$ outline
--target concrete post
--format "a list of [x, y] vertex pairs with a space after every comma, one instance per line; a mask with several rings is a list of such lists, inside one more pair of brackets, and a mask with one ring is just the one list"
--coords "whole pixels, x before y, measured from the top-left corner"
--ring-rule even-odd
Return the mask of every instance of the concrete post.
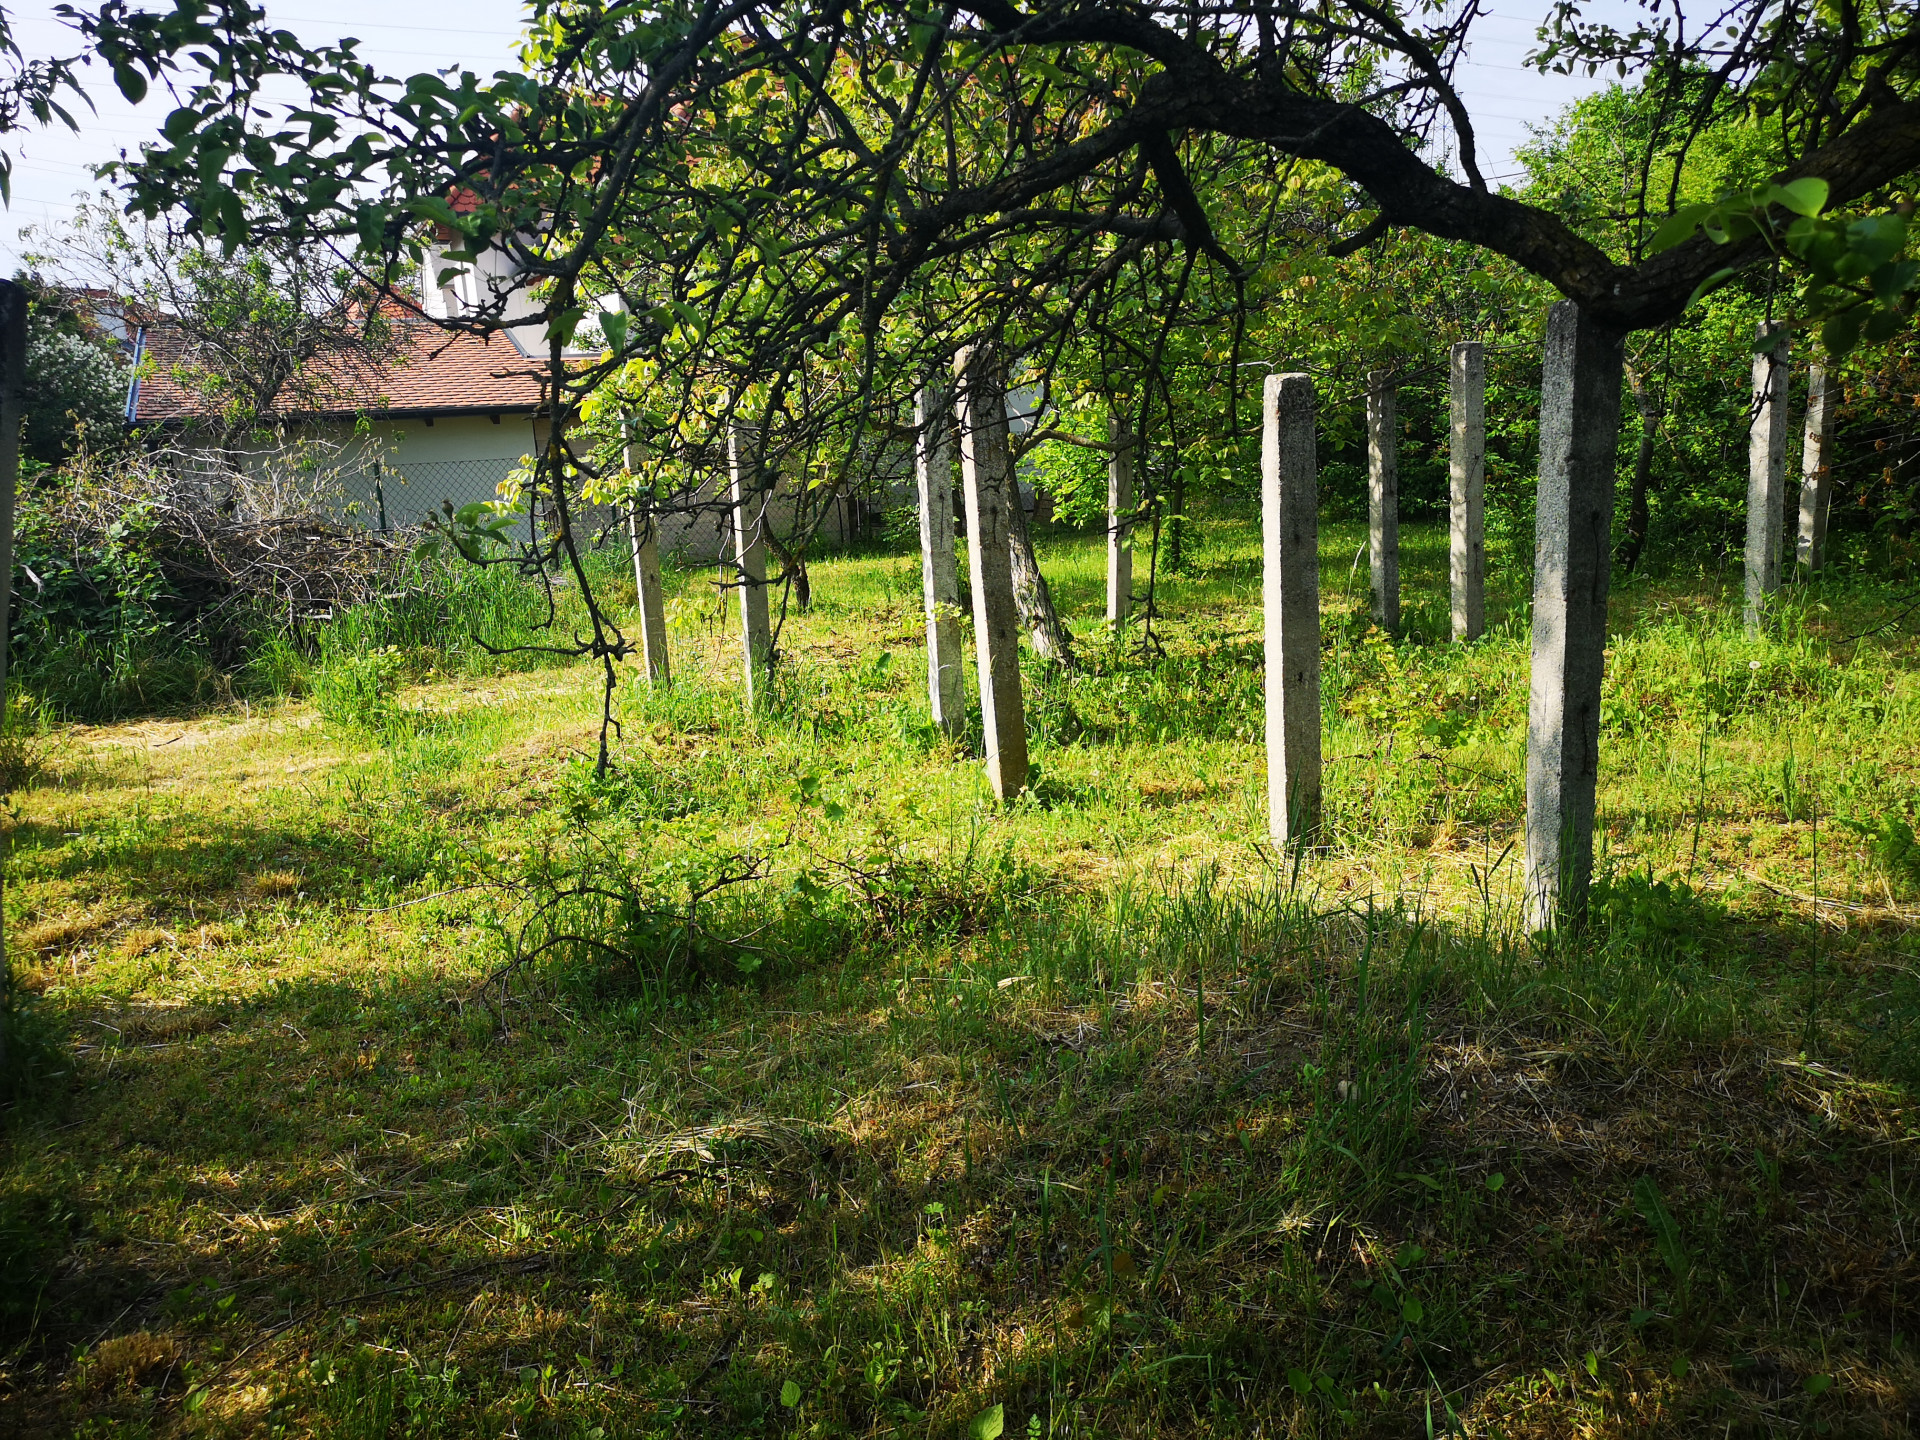
[[765, 545], [762, 529], [767, 501], [757, 480], [757, 465], [752, 452], [752, 438], [743, 426], [733, 425], [728, 436], [736, 578], [740, 604], [743, 650], [743, 677], [750, 708], [764, 703], [772, 665], [770, 625], [765, 572]]
[[1108, 436], [1111, 447], [1108, 469], [1107, 621], [1116, 627], [1127, 619], [1131, 611], [1132, 589], [1132, 541], [1130, 517], [1134, 507], [1135, 444], [1116, 406], [1109, 414]]
[[1266, 717], [1270, 834], [1277, 847], [1308, 839], [1318, 830], [1321, 817], [1320, 649], [1315, 392], [1311, 378], [1303, 374], [1268, 375], [1263, 394], [1262, 439], [1263, 565]]
[[1009, 507], [1018, 504], [1007, 427], [1004, 371], [991, 345], [966, 347], [955, 356], [961, 456], [975, 626], [975, 647], [988, 772], [996, 795], [1003, 801], [1016, 797], [1024, 787], [1029, 766], [1018, 650], [1020, 619], [1014, 597], [1009, 532]]
[[927, 632], [928, 691], [933, 722], [951, 736], [961, 735], [965, 725], [964, 675], [958, 608], [959, 592], [953, 530], [951, 425], [953, 413], [950, 391], [929, 385], [919, 390], [915, 398], [916, 462], [924, 603]]
[[[6, 717], [12, 568], [14, 553], [15, 504], [20, 432], [24, 416], [23, 392], [26, 351], [28, 294], [15, 282], [0, 280], [0, 718]], [[7, 1033], [12, 1010], [10, 961], [4, 926], [5, 865], [0, 865], [0, 1072], [6, 1068], [14, 1038]]]
[[1397, 468], [1397, 389], [1392, 385], [1389, 371], [1369, 371], [1366, 405], [1369, 465], [1369, 547], [1373, 617], [1379, 626], [1390, 633], [1400, 632], [1400, 600]]
[[1760, 635], [1769, 601], [1780, 585], [1785, 499], [1785, 464], [1788, 418], [1787, 392], [1788, 342], [1786, 327], [1774, 322], [1762, 322], [1756, 336], [1764, 347], [1756, 351], [1753, 362], [1753, 394], [1749, 452], [1749, 485], [1744, 584], [1744, 622], [1749, 638]]
[[1602, 674], [1607, 630], [1610, 542], [1623, 368], [1623, 335], [1591, 321], [1569, 300], [1551, 310], [1545, 346], [1541, 405], [1534, 616], [1527, 763], [1525, 914], [1529, 930], [1548, 929], [1583, 915], [1592, 869]]
[[1839, 388], [1820, 363], [1809, 366], [1807, 404], [1804, 433], [1797, 552], [1798, 564], [1811, 573], [1822, 568], [1831, 494], [1832, 439]]
[[[651, 498], [635, 489], [628, 513], [629, 536], [635, 574], [642, 661], [650, 686], [660, 687], [670, 682], [664, 596], [658, 550], [657, 528], [651, 509]], [[637, 474], [640, 468], [640, 446], [630, 442], [624, 451], [629, 475]]]
[[1456, 642], [1478, 639], [1485, 631], [1485, 576], [1484, 493], [1485, 430], [1484, 413], [1485, 375], [1484, 349], [1480, 342], [1466, 341], [1451, 346], [1450, 547], [1451, 635]]

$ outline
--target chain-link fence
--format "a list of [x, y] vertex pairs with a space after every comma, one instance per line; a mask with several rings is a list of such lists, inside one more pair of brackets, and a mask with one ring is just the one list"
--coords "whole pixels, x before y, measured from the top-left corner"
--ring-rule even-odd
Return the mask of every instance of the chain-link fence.
[[349, 512], [362, 524], [383, 529], [420, 524], [429, 517], [444, 514], [443, 505], [450, 504], [456, 511], [470, 504], [497, 500], [499, 484], [521, 463], [516, 456], [458, 460], [382, 462], [347, 478]]

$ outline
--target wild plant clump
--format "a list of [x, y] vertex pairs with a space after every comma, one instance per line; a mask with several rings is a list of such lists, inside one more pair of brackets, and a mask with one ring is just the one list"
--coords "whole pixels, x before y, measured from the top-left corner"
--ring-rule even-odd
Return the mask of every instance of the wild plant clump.
[[23, 501], [16, 550], [16, 672], [23, 690], [48, 708], [82, 719], [216, 698], [269, 638], [308, 647], [314, 627], [350, 608], [403, 591], [416, 533], [363, 530], [331, 502], [354, 455], [316, 446], [291, 446], [247, 457], [167, 447], [105, 463], [86, 455]]

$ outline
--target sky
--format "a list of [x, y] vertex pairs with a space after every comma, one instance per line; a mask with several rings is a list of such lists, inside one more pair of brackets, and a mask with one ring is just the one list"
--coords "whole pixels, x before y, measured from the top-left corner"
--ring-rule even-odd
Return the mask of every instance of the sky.
[[[405, 74], [459, 64], [485, 75], [510, 66], [522, 5], [515, 0], [266, 0], [271, 21], [313, 43], [354, 35], [364, 56], [385, 70]], [[16, 137], [12, 204], [0, 217], [0, 267], [10, 273], [34, 243], [18, 233], [27, 226], [56, 230], [71, 219], [78, 194], [97, 190], [87, 167], [112, 159], [155, 133], [169, 107], [160, 91], [136, 108], [120, 97], [104, 67], [96, 65], [84, 73], [97, 113], [80, 110], [78, 135], [59, 127]], [[1522, 66], [1548, 4], [1511, 0], [1477, 21], [1470, 56], [1456, 77], [1476, 124], [1483, 170], [1494, 183], [1517, 172], [1511, 153], [1528, 138], [1528, 125], [1546, 123], [1566, 105], [1603, 82], [1540, 74]], [[25, 0], [8, 6], [22, 50], [29, 56], [76, 53], [76, 37], [52, 17], [56, 0]]]

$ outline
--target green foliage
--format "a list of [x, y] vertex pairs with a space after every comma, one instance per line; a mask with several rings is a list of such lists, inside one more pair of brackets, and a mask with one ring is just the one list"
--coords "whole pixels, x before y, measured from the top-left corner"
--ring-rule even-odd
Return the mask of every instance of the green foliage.
[[57, 1195], [10, 1185], [0, 1191], [0, 1336], [13, 1343], [30, 1332], [45, 1305], [46, 1291], [54, 1278], [54, 1268], [66, 1249], [78, 1219], [70, 1203]]
[[[1758, 236], [1778, 253], [1794, 258], [1806, 273], [1800, 302], [1805, 323], [1818, 327], [1828, 355], [1842, 359], [1863, 340], [1885, 343], [1905, 327], [1912, 308], [1911, 295], [1920, 279], [1920, 260], [1903, 259], [1909, 220], [1902, 211], [1854, 216], [1824, 214], [1829, 194], [1828, 182], [1811, 176], [1786, 185], [1767, 184], [1714, 201], [1681, 207], [1658, 229], [1650, 245], [1655, 252], [1670, 248], [1700, 230], [1722, 246]], [[1695, 298], [1733, 276], [1729, 267], [1703, 281]]]
[[1920, 891], [1920, 840], [1908, 815], [1895, 810], [1869, 820], [1847, 815], [1839, 818], [1844, 826], [1864, 839], [1871, 858], [1887, 878], [1908, 893]]
[[124, 413], [131, 372], [126, 354], [102, 329], [88, 296], [30, 275], [18, 278], [29, 294], [26, 366], [22, 384], [23, 423], [20, 452], [28, 467], [58, 465], [83, 446], [95, 452], [113, 453], [123, 447]]
[[102, 343], [54, 329], [30, 337], [22, 401], [26, 417], [21, 438], [22, 456], [50, 464], [64, 460], [82, 442], [104, 449], [117, 448], [121, 442], [129, 376], [128, 367], [116, 352]]
[[304, 1366], [303, 1389], [330, 1433], [346, 1440], [383, 1440], [394, 1433], [423, 1436], [437, 1434], [458, 1411], [464, 1387], [459, 1366], [404, 1357], [398, 1363], [384, 1347], [362, 1344], [340, 1352], [317, 1355]]
[[1659, 1254], [1676, 1286], [1684, 1287], [1690, 1278], [1693, 1264], [1677, 1223], [1669, 1211], [1657, 1184], [1650, 1176], [1643, 1175], [1634, 1184], [1635, 1205], [1653, 1232]]
[[1601, 879], [1594, 884], [1589, 901], [1592, 923], [1608, 945], [1656, 961], [1701, 960], [1719, 946], [1724, 934], [1724, 911], [1680, 879], [1656, 879], [1648, 872]]
[[197, 604], [168, 583], [163, 566], [165, 541], [142, 506], [128, 507], [84, 548], [44, 509], [28, 503], [20, 511], [15, 550], [17, 611], [14, 621], [12, 687], [46, 712], [67, 718], [93, 720], [204, 703], [225, 693], [221, 669], [235, 659], [231, 641], [256, 618], [247, 613], [232, 617], [234, 624], [215, 631], [201, 624]]
[[404, 662], [397, 646], [361, 651], [337, 650], [309, 672], [309, 682], [316, 708], [325, 719], [336, 724], [358, 727], [380, 736], [393, 732], [404, 722], [397, 698]]
[[57, 1082], [69, 1074], [70, 1060], [66, 1053], [64, 1027], [58, 1014], [39, 1002], [35, 995], [18, 984], [18, 976], [10, 971], [4, 987], [0, 987], [0, 1032], [5, 1038], [4, 1067], [0, 1067], [0, 1114], [12, 1120], [49, 1102], [58, 1089]]

